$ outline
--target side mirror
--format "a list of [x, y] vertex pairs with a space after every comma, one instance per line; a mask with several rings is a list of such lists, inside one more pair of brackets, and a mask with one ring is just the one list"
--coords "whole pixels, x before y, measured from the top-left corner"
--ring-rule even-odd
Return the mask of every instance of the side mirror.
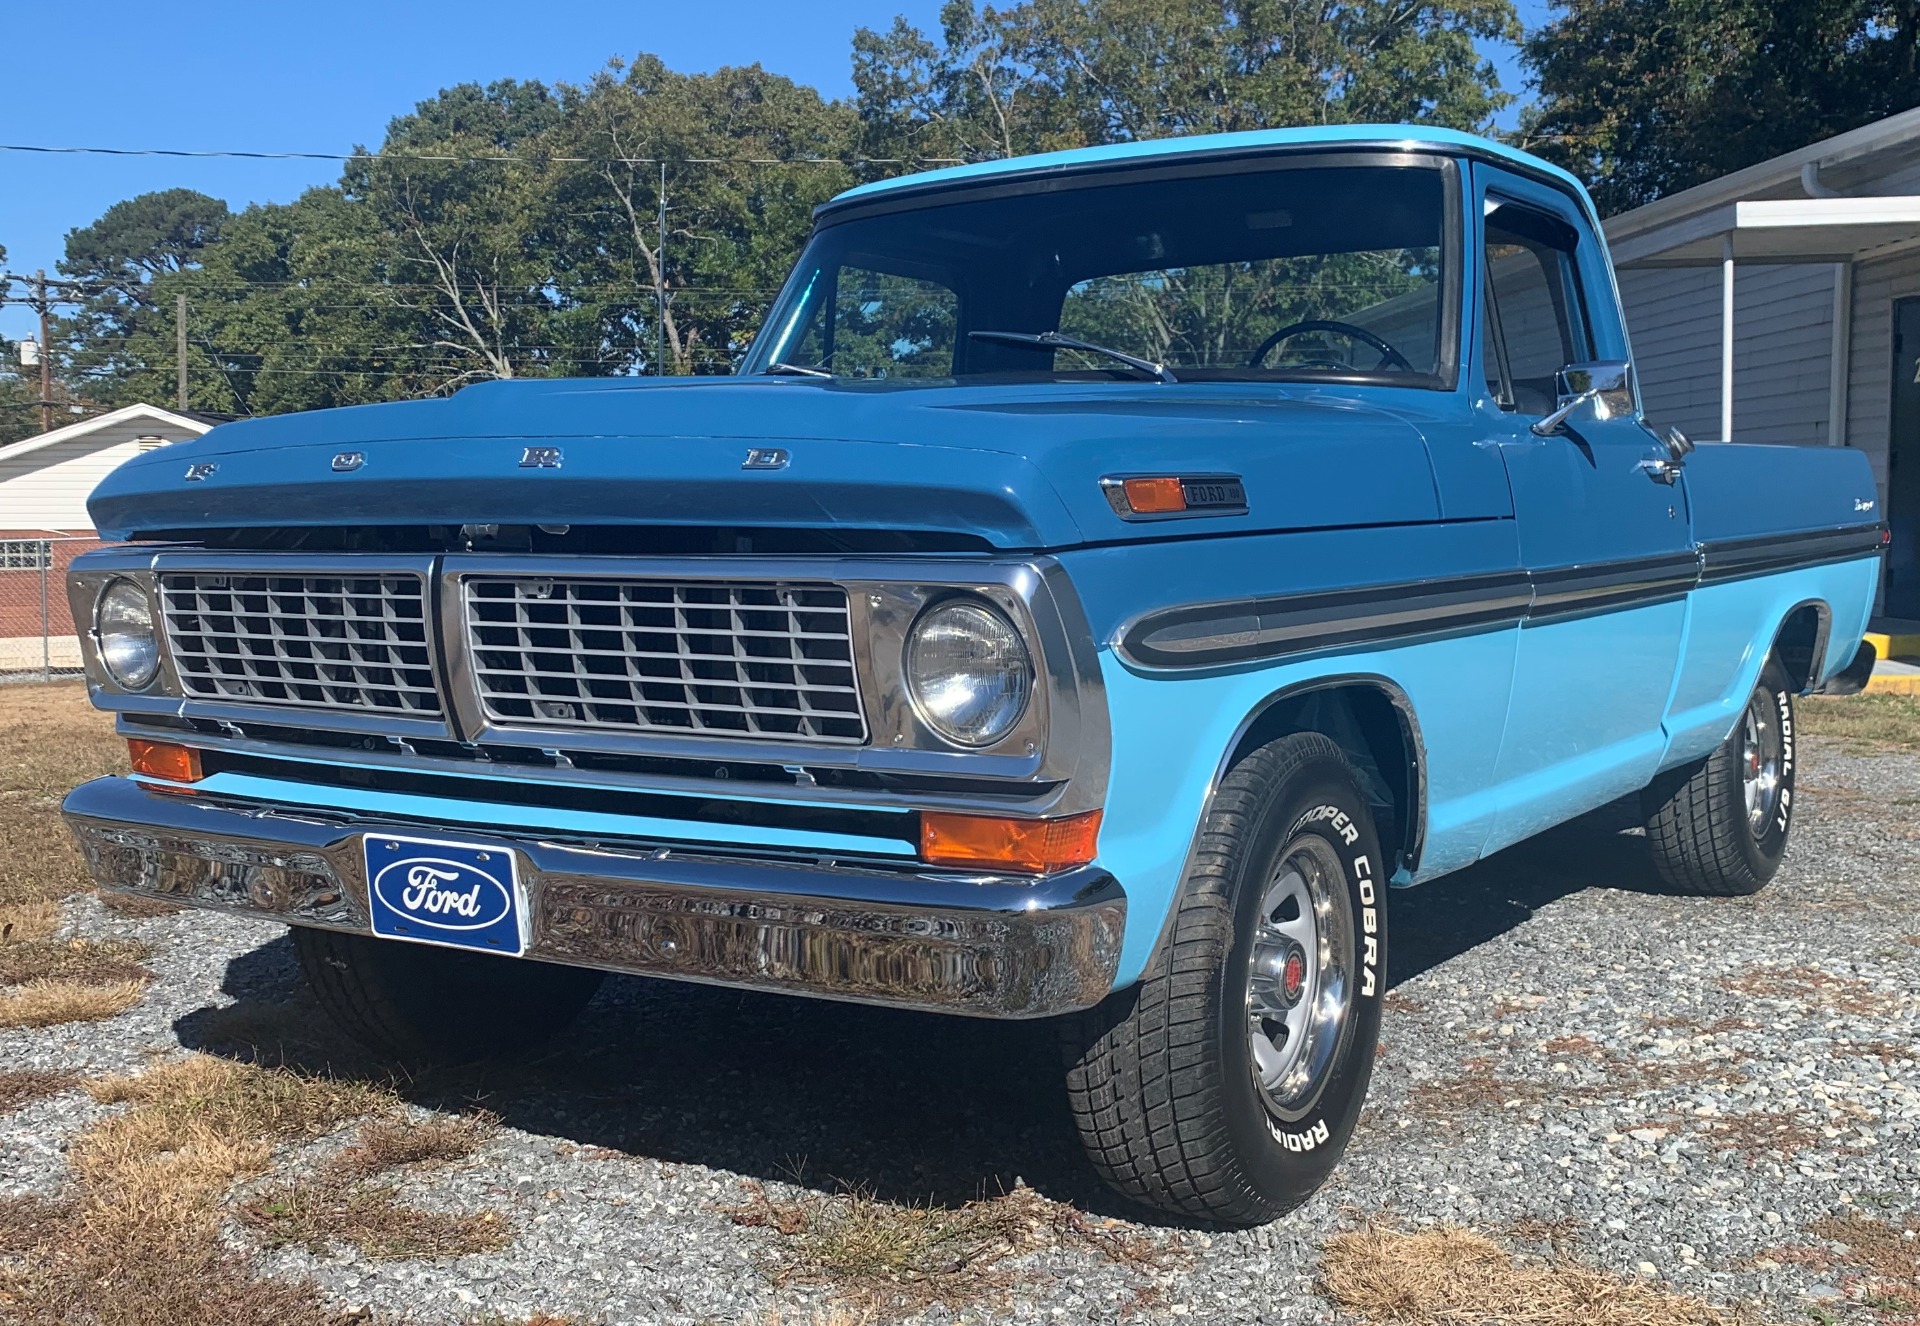
[[1676, 427], [1668, 426], [1663, 435], [1663, 440], [1668, 450], [1672, 463], [1679, 463], [1694, 450], [1696, 445], [1686, 434]]
[[1530, 426], [1535, 435], [1550, 436], [1561, 432], [1570, 416], [1582, 407], [1591, 404], [1596, 418], [1601, 421], [1632, 415], [1636, 408], [1631, 369], [1627, 361], [1597, 361], [1567, 365], [1558, 375], [1558, 408]]

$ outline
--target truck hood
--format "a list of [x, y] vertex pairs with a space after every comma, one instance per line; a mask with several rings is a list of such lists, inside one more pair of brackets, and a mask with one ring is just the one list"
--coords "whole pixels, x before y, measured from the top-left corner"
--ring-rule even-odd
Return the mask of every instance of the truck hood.
[[[716, 378], [642, 381], [552, 380], [480, 384], [447, 399], [367, 406], [241, 421], [131, 460], [102, 481], [88, 503], [96, 527], [109, 538], [233, 527], [456, 524], [821, 526], [959, 534], [1012, 550], [1185, 534], [1418, 522], [1438, 518], [1435, 486], [1423, 436], [1409, 421], [1350, 390], [1222, 384], [1026, 384], [987, 387]], [[1100, 492], [1103, 475], [1237, 473], [1246, 481], [1248, 513], [1146, 524], [1121, 521]], [[742, 468], [754, 448], [784, 449], [784, 468]], [[529, 446], [557, 449], [558, 467], [527, 466]]]

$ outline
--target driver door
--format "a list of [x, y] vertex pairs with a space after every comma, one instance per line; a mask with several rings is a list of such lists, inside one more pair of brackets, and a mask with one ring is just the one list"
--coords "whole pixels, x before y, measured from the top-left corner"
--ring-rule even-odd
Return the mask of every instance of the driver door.
[[1475, 165], [1482, 267], [1479, 351], [1487, 395], [1481, 406], [1499, 442], [1513, 497], [1521, 561], [1536, 583], [1534, 607], [1518, 643], [1512, 705], [1495, 777], [1502, 791], [1490, 848], [1497, 848], [1636, 790], [1652, 779], [1666, 751], [1665, 715], [1678, 663], [1689, 592], [1697, 569], [1683, 481], [1664, 483], [1643, 463], [1663, 452], [1635, 409], [1606, 420], [1583, 407], [1555, 435], [1537, 436], [1530, 427], [1558, 406], [1558, 372], [1572, 363], [1629, 359], [1606, 256], [1570, 195], [1498, 169]]

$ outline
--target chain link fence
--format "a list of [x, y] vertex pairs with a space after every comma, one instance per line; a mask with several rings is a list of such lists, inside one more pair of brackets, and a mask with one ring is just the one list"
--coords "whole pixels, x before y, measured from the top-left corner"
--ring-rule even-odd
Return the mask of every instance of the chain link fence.
[[78, 637], [64, 588], [67, 568], [76, 555], [105, 545], [101, 540], [82, 537], [35, 537], [28, 535], [0, 534], [0, 682], [53, 679], [81, 675], [81, 658]]

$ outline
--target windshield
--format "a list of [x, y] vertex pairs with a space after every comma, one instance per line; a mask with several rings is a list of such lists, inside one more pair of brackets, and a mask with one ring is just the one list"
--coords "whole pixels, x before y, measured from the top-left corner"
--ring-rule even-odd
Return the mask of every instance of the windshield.
[[813, 237], [743, 371], [829, 374], [835, 378], [962, 382], [995, 379], [1138, 380], [1143, 373], [1110, 355], [1036, 340], [1048, 332], [1165, 367], [1180, 380], [1333, 380], [1439, 387], [1447, 375], [1447, 175], [1440, 162], [1419, 159], [1415, 164], [1347, 165], [1213, 164], [1207, 173], [1090, 176], [986, 196], [957, 190], [950, 200], [828, 224]]

